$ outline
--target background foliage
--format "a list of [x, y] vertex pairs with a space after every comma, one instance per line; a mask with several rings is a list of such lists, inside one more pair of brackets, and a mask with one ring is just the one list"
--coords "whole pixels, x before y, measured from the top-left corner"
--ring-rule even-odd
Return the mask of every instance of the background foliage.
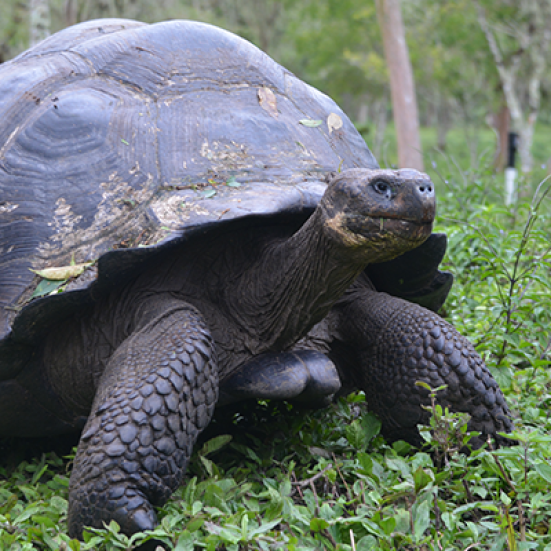
[[[374, 0], [244, 0], [35, 0], [50, 3], [52, 33], [77, 22], [103, 17], [123, 17], [151, 22], [177, 18], [201, 20], [222, 26], [250, 40], [304, 80], [325, 92], [335, 99], [368, 136], [368, 140], [377, 158], [381, 156], [391, 110], [387, 73]], [[504, 66], [514, 73], [514, 91], [527, 125], [528, 106], [533, 100], [530, 90], [535, 48], [543, 39], [541, 35], [546, 29], [547, 13], [551, 13], [551, 0], [401, 0], [409, 50], [415, 76], [421, 126], [435, 130], [438, 148], [455, 154], [454, 144], [447, 139], [449, 130], [462, 131], [462, 143], [467, 145], [471, 165], [479, 153], [480, 131], [496, 133], [506, 100], [495, 60], [479, 21], [479, 15], [482, 10], [502, 54]], [[29, 42], [29, 19], [27, 2], [20, 0], [3, 0], [0, 6], [0, 61], [9, 59], [27, 47]], [[543, 132], [551, 133], [551, 71], [545, 70], [538, 88], [542, 103], [535, 112]], [[535, 161], [536, 168], [549, 163], [551, 155], [548, 147]], [[543, 60], [551, 68], [551, 51], [546, 51]], [[493, 139], [491, 155], [497, 153]]]
[[[329, 94], [359, 123], [382, 120], [379, 111], [390, 110], [387, 77], [374, 4], [371, 0], [262, 0], [260, 10], [257, 0], [49, 0], [52, 32], [78, 22], [101, 17], [124, 17], [153, 22], [174, 18], [191, 18], [213, 23], [233, 31], [250, 40], [300, 77]], [[489, 20], [499, 39], [506, 59], [522, 54], [524, 46], [514, 32], [526, 23], [530, 4], [545, 4], [548, 0], [478, 0], [401, 0], [410, 53], [414, 69], [422, 125], [438, 128], [442, 137], [451, 126], [467, 128], [487, 126], [489, 115], [498, 111], [504, 101], [496, 66], [477, 18], [477, 4], [485, 9]], [[28, 46], [28, 5], [21, 0], [3, 0], [0, 6], [0, 59], [9, 59]], [[546, 124], [551, 124], [550, 94], [551, 81], [548, 70], [543, 79], [541, 116]], [[527, 75], [520, 71], [520, 82]], [[528, 61], [521, 66], [529, 68]]]

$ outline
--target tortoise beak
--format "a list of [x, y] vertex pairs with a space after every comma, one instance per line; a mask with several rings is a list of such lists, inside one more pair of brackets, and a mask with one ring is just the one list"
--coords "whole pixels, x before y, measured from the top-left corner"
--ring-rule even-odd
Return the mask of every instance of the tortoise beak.
[[396, 209], [400, 214], [400, 218], [407, 220], [415, 221], [422, 224], [433, 223], [436, 211], [436, 203], [434, 186], [429, 178], [425, 178], [413, 179], [409, 180], [410, 185], [403, 188], [402, 192], [396, 195], [395, 200]]

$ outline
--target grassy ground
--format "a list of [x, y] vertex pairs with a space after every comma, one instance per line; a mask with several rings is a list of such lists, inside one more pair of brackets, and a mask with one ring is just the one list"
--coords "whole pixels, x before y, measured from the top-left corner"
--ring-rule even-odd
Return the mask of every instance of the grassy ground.
[[[53, 549], [128, 549], [153, 536], [179, 551], [198, 549], [254, 550], [263, 549], [366, 551], [372, 549], [467, 550], [551, 550], [551, 386], [550, 347], [551, 308], [550, 199], [527, 198], [520, 204], [508, 209], [502, 204], [501, 181], [488, 171], [460, 170], [444, 157], [436, 163], [438, 171], [449, 184], [440, 190], [438, 230], [447, 232], [450, 244], [444, 266], [455, 274], [456, 282], [442, 314], [473, 341], [502, 388], [515, 417], [518, 445], [505, 449], [484, 448], [467, 456], [456, 451], [465, 437], [462, 418], [433, 409], [433, 434], [426, 430], [427, 447], [418, 451], [401, 442], [389, 446], [378, 434], [378, 421], [370, 415], [362, 395], [353, 395], [328, 409], [309, 413], [269, 404], [244, 409], [228, 424], [226, 415], [217, 419], [196, 452], [184, 484], [159, 513], [161, 523], [153, 535], [139, 534], [129, 539], [119, 533], [116, 524], [88, 533], [86, 544], [70, 540], [66, 534], [67, 489], [71, 458], [48, 452], [29, 460], [11, 452], [11, 461], [0, 466], [0, 550]], [[527, 182], [527, 189], [535, 189], [537, 180]]]

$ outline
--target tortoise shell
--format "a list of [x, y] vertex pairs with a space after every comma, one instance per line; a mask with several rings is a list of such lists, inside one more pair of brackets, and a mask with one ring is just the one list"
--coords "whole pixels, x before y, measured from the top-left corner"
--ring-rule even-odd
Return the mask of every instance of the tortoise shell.
[[[246, 40], [207, 24], [188, 21], [171, 21], [149, 25], [129, 20], [113, 19], [82, 23], [58, 33], [0, 67], [0, 235], [0, 341], [34, 343], [55, 320], [130, 275], [154, 252], [201, 234], [214, 225], [289, 214], [310, 214], [324, 192], [326, 172], [355, 167], [377, 168], [377, 162], [347, 116], [329, 97], [301, 81]], [[41, 278], [31, 271], [76, 263], [95, 263], [61, 293], [30, 301]], [[446, 242], [437, 241], [438, 259], [420, 271], [423, 280], [433, 282]]]

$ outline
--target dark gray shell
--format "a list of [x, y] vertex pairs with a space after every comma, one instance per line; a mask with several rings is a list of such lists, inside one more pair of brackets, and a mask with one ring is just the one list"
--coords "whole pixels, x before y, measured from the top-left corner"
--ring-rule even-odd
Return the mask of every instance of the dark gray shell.
[[[356, 167], [376, 167], [377, 163], [347, 117], [330, 98], [302, 82], [247, 41], [215, 27], [196, 22], [174, 21], [149, 25], [127, 20], [103, 20], [84, 23], [60, 32], [0, 67], [0, 300], [0, 338], [9, 334], [17, 312], [27, 310], [28, 295], [39, 279], [30, 270], [98, 260], [109, 251], [122, 247], [152, 247], [187, 235], [211, 224], [253, 216], [312, 210], [323, 192], [325, 171]], [[39, 323], [32, 315], [16, 324], [23, 328]], [[127, 260], [113, 260], [113, 269], [119, 273]], [[226, 185], [233, 178], [242, 185], [235, 187]]]
[[[11, 377], [25, 362], [19, 345], [38, 345], [42, 333], [70, 312], [132, 274], [155, 253], [225, 224], [259, 222], [259, 217], [291, 214], [308, 216], [325, 190], [324, 176], [329, 171], [357, 167], [377, 168], [377, 163], [348, 118], [330, 98], [302, 82], [247, 41], [215, 27], [197, 22], [173, 21], [151, 25], [125, 20], [105, 20], [83, 23], [60, 32], [0, 67], [0, 318], [0, 356]], [[388, 291], [404, 295], [431, 294], [436, 281], [437, 293], [442, 286], [437, 268], [445, 249], [445, 238], [434, 239], [428, 249], [428, 263], [423, 260], [418, 279], [402, 275], [411, 272], [408, 261], [389, 268], [379, 267], [380, 281], [395, 281]], [[64, 293], [29, 301], [40, 278], [29, 271], [91, 261], [96, 264], [70, 284]]]

